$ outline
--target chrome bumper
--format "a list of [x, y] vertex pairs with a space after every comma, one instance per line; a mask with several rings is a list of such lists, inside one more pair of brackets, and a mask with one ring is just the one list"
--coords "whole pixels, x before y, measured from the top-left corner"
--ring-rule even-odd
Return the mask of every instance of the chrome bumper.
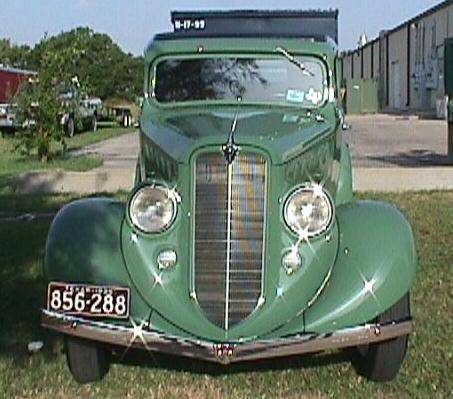
[[129, 348], [136, 348], [216, 362], [224, 364], [312, 353], [356, 346], [384, 341], [408, 334], [413, 330], [412, 320], [382, 325], [373, 324], [340, 330], [334, 333], [317, 335], [313, 334], [305, 334], [292, 337], [272, 340], [264, 340], [248, 342], [218, 343], [193, 339], [185, 339], [167, 335], [146, 329], [143, 324], [129, 327], [84, 319], [43, 310], [42, 315], [42, 326], [55, 331], [69, 335], [86, 339]]

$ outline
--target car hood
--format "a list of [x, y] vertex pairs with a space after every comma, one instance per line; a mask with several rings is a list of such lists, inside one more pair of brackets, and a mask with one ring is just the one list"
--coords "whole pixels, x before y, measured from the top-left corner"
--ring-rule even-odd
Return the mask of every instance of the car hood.
[[286, 110], [273, 111], [253, 110], [227, 111], [197, 111], [184, 111], [179, 113], [164, 111], [143, 117], [141, 123], [142, 132], [173, 159], [181, 163], [187, 163], [193, 151], [205, 146], [217, 145], [221, 146], [226, 143], [232, 129], [233, 121], [237, 118], [234, 140], [237, 145], [258, 147], [268, 152], [274, 164], [282, 164], [296, 156], [332, 133], [335, 127], [324, 118], [317, 119], [313, 116], [307, 116], [307, 112]]

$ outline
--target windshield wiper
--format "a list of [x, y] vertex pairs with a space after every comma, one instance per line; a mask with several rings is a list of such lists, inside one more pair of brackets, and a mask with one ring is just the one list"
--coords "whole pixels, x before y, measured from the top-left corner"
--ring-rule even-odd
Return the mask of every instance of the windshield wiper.
[[316, 75], [311, 71], [309, 70], [307, 66], [303, 63], [299, 61], [283, 47], [277, 47], [275, 50], [286, 58], [292, 63], [298, 67], [303, 73], [311, 77], [313, 77]]

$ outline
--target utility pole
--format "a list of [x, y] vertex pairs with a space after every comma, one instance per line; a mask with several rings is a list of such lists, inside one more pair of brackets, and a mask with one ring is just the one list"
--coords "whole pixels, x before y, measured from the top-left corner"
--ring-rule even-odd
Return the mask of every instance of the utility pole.
[[449, 161], [453, 164], [453, 38], [445, 39], [444, 54], [444, 73], [445, 93], [448, 97], [447, 110], [447, 127], [448, 145], [447, 152]]
[[447, 119], [448, 127], [448, 156], [449, 160], [453, 163], [453, 96], [452, 94], [449, 98], [448, 107], [448, 115]]

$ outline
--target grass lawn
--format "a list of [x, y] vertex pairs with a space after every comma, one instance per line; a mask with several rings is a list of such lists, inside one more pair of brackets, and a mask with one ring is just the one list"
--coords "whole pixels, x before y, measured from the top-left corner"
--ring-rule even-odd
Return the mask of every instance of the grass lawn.
[[[10, 137], [0, 138], [0, 192], [8, 192], [12, 181], [16, 176], [22, 173], [39, 170], [54, 170], [58, 169], [70, 171], [85, 171], [93, 169], [102, 165], [102, 160], [93, 157], [83, 156], [74, 157], [67, 153], [62, 155], [60, 146], [53, 145], [53, 157], [48, 163], [41, 163], [36, 154], [29, 157], [18, 154], [14, 149], [16, 140]], [[106, 140], [115, 136], [133, 131], [129, 128], [106, 127], [98, 129], [97, 133], [89, 132], [84, 132], [77, 134], [72, 138], [67, 138], [68, 151], [73, 151], [94, 143]]]
[[106, 140], [122, 134], [129, 133], [135, 130], [134, 128], [113, 127], [108, 125], [102, 125], [100, 122], [98, 129], [95, 133], [91, 132], [85, 132], [76, 134], [75, 136], [67, 140], [68, 150], [76, 150], [92, 144]]
[[[395, 382], [384, 384], [369, 383], [358, 376], [342, 353], [335, 353], [316, 357], [283, 359], [245, 367], [241, 366], [209, 375], [189, 361], [146, 354], [133, 356], [122, 363], [113, 365], [110, 372], [102, 382], [87, 386], [78, 386], [71, 377], [66, 365], [61, 339], [39, 328], [39, 307], [43, 304], [45, 287], [42, 271], [42, 261], [45, 241], [49, 223], [45, 222], [0, 224], [0, 397], [43, 398], [77, 398], [82, 397], [105, 398], [145, 397], [150, 398], [295, 398], [449, 398], [453, 397], [452, 357], [453, 353], [453, 192], [435, 192], [404, 194], [367, 194], [360, 197], [391, 201], [407, 213], [417, 234], [420, 266], [412, 297], [412, 307], [416, 325], [407, 359], [401, 373]], [[54, 210], [69, 200], [68, 196], [38, 196], [26, 197], [0, 196], [0, 211]], [[42, 351], [34, 355], [27, 354], [27, 343], [33, 340], [43, 340], [46, 344]]]

